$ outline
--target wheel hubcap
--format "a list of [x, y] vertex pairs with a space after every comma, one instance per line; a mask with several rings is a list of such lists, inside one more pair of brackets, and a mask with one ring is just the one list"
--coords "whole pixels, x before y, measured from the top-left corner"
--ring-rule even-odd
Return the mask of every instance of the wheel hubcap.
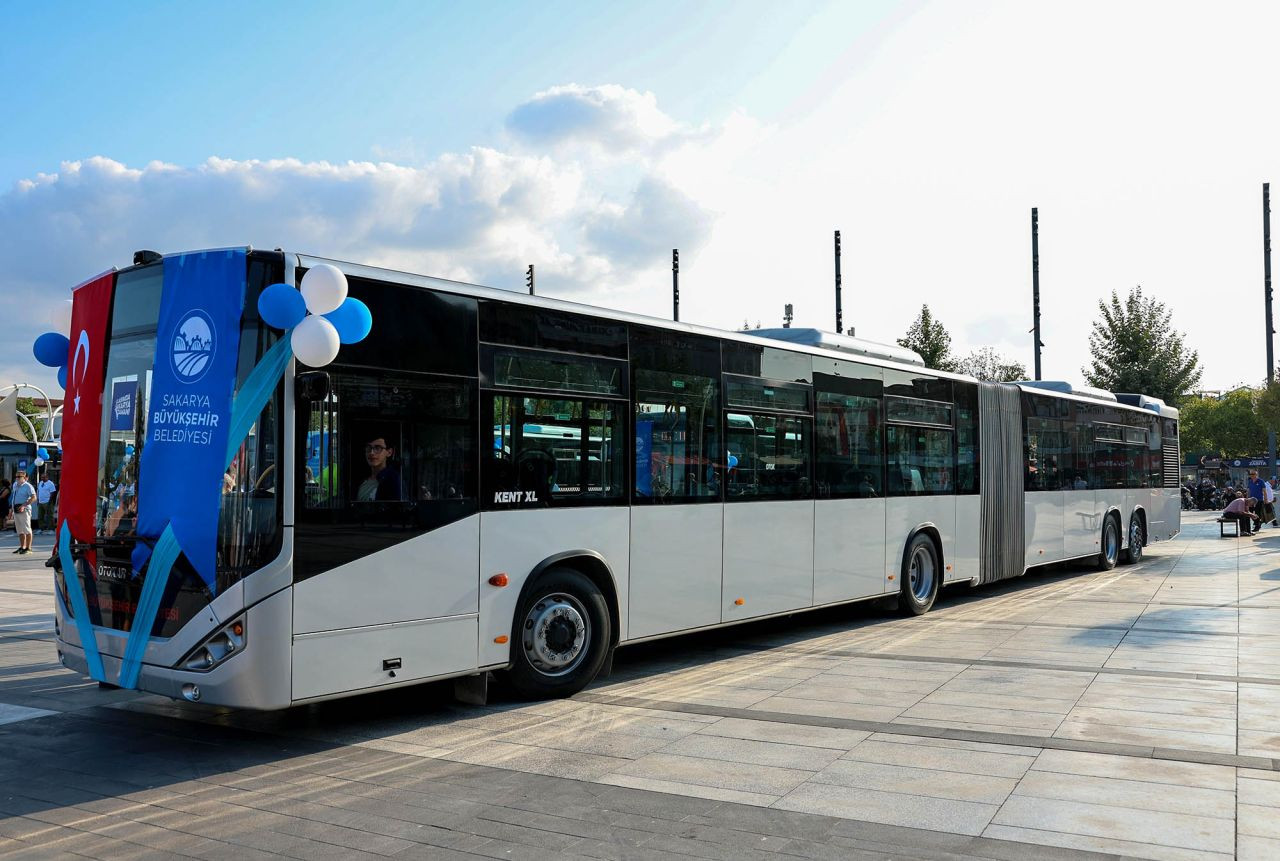
[[570, 594], [556, 593], [542, 598], [529, 609], [523, 628], [523, 648], [529, 663], [542, 674], [549, 676], [562, 676], [573, 671], [584, 659], [590, 643], [590, 631], [587, 612], [581, 603]]
[[1141, 526], [1136, 522], [1131, 524], [1129, 537], [1130, 555], [1136, 559], [1142, 555], [1143, 549], [1143, 535]]
[[912, 555], [908, 572], [910, 588], [913, 595], [917, 600], [922, 602], [928, 599], [933, 587], [935, 568], [933, 557], [925, 548], [917, 548]]

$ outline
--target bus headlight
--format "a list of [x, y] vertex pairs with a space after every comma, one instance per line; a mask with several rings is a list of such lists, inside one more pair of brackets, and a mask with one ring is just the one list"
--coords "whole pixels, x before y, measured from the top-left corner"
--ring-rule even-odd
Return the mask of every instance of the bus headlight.
[[178, 664], [179, 669], [197, 672], [206, 672], [212, 669], [234, 654], [244, 650], [247, 638], [244, 618], [242, 617], [229, 623], [217, 631], [189, 653]]

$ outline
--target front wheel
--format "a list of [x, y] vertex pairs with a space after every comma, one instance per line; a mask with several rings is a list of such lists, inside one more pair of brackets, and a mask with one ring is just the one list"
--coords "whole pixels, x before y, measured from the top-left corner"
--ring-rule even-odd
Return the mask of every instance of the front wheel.
[[898, 600], [898, 609], [903, 615], [917, 616], [925, 613], [933, 606], [941, 580], [941, 568], [936, 547], [927, 535], [917, 534], [909, 544], [905, 553], [902, 569], [901, 591]]
[[514, 617], [512, 665], [507, 675], [511, 687], [517, 695], [530, 699], [567, 697], [585, 688], [598, 674], [607, 656], [612, 634], [607, 604], [598, 587], [583, 574], [568, 568], [553, 568], [540, 577], [521, 602]]
[[1101, 550], [1098, 557], [1098, 569], [1104, 571], [1113, 569], [1117, 564], [1119, 556], [1120, 537], [1118, 524], [1115, 517], [1107, 516], [1104, 521], [1101, 542]]
[[1135, 564], [1141, 562], [1144, 552], [1145, 533], [1140, 518], [1134, 516], [1131, 520], [1128, 536], [1128, 548], [1125, 552], [1125, 561], [1130, 564]]

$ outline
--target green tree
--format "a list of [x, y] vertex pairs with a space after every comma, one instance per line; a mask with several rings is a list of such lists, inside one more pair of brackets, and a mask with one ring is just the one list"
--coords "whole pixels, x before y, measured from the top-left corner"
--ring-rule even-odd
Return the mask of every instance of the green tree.
[[913, 350], [921, 356], [927, 368], [948, 371], [954, 370], [955, 362], [950, 352], [951, 336], [943, 324], [934, 318], [926, 303], [916, 320], [912, 323], [904, 337], [897, 339], [898, 345]]
[[1162, 302], [1143, 294], [1142, 286], [1138, 284], [1123, 301], [1114, 290], [1110, 302], [1099, 301], [1100, 318], [1094, 322], [1089, 339], [1092, 360], [1090, 366], [1082, 369], [1087, 383], [1108, 391], [1141, 393], [1160, 398], [1172, 405], [1180, 404], [1199, 383], [1201, 374], [1197, 352], [1186, 347], [1184, 334], [1173, 329], [1170, 312]]
[[955, 363], [955, 370], [981, 380], [995, 382], [1007, 382], [1027, 379], [1027, 371], [1023, 364], [999, 354], [991, 347], [980, 347]]
[[1264, 408], [1259, 407], [1266, 394], [1260, 389], [1241, 388], [1226, 393], [1219, 398], [1193, 398], [1183, 402], [1180, 418], [1180, 439], [1182, 450], [1186, 453], [1218, 454], [1228, 457], [1240, 457], [1258, 454], [1266, 450], [1268, 424], [1263, 417]]

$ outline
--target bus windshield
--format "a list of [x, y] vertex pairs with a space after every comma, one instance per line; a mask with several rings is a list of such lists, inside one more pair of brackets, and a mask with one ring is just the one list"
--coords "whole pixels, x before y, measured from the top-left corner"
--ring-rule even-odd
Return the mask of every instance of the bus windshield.
[[[115, 286], [104, 388], [95, 530], [96, 566], [79, 563], [93, 623], [120, 630], [129, 630], [144, 578], [132, 571], [131, 554], [136, 540], [139, 464], [145, 444], [163, 273], [162, 262], [121, 272]], [[281, 512], [276, 467], [281, 429], [281, 392], [277, 389], [224, 474], [219, 521], [216, 590], [212, 593], [183, 557], [175, 565], [152, 634], [168, 637], [217, 595], [279, 553]], [[260, 322], [256, 310], [257, 297], [265, 286], [281, 279], [283, 272], [279, 255], [249, 255], [245, 313], [242, 317], [237, 386], [239, 386], [278, 335]]]

